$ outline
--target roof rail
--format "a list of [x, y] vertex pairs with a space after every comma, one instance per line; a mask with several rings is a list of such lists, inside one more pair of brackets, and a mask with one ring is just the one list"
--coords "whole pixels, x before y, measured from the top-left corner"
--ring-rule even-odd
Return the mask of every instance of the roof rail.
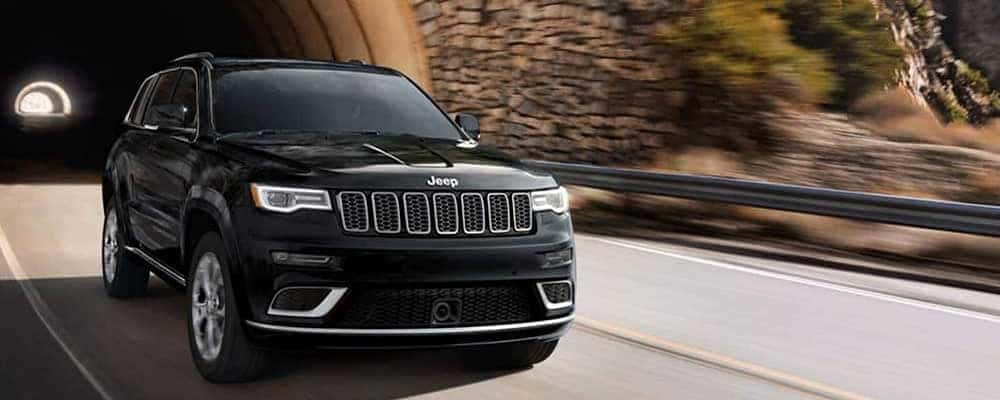
[[210, 52], [197, 52], [195, 53], [187, 54], [174, 59], [170, 62], [176, 62], [188, 60], [203, 59], [210, 59], [214, 58], [214, 54]]

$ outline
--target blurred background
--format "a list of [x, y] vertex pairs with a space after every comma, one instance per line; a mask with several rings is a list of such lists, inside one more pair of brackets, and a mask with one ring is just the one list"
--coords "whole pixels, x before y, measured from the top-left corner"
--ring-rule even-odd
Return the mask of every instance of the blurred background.
[[[9, 181], [88, 179], [98, 170], [140, 80], [173, 57], [196, 50], [224, 55], [364, 60], [401, 69], [428, 90], [450, 112], [472, 112], [481, 118], [485, 142], [521, 157], [716, 176], [979, 203], [997, 203], [1000, 141], [1000, 61], [1000, 9], [992, 0], [412, 0], [408, 1], [299, 0], [176, 0], [137, 2], [3, 2], [0, 29], [8, 54], [0, 63], [4, 109], [0, 123], [0, 180]], [[925, 255], [992, 256], [993, 240], [785, 213], [579, 189], [575, 197], [581, 226], [604, 229], [641, 224], [653, 232], [672, 231], [787, 239], [856, 250]], [[39, 122], [12, 113], [18, 92], [34, 81], [51, 81], [63, 86], [74, 103], [71, 117]]]
[[[571, 187], [580, 293], [576, 324], [552, 360], [532, 370], [493, 374], [462, 372], [440, 352], [382, 352], [290, 357], [260, 384], [220, 386], [203, 383], [189, 363], [184, 317], [185, 297], [155, 280], [147, 297], [124, 303], [101, 295], [98, 246], [101, 230], [100, 172], [126, 111], [143, 79], [179, 55], [207, 50], [217, 55], [366, 61], [399, 69], [428, 91], [448, 113], [469, 112], [481, 118], [483, 143], [523, 158], [983, 204], [1000, 205], [1000, 5], [994, 0], [133, 0], [80, 1], [0, 0], [0, 5], [0, 243], [0, 312], [13, 322], [0, 331], [0, 392], [20, 398], [314, 398], [331, 392], [344, 397], [391, 398], [420, 395], [436, 398], [869, 398], [976, 398], [996, 398], [1000, 326], [1000, 239], [659, 196]], [[954, 221], [998, 230], [994, 218], [960, 215]]]

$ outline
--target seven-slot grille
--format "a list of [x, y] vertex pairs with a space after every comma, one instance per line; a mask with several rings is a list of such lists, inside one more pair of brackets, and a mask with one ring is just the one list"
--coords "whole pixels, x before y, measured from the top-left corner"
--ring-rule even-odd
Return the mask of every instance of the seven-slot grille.
[[349, 233], [361, 233], [385, 235], [405, 234], [410, 236], [499, 235], [525, 234], [533, 229], [533, 217], [530, 194], [526, 193], [497, 193], [409, 192], [401, 193], [382, 191], [370, 192], [344, 191], [337, 194], [337, 202], [344, 230]]

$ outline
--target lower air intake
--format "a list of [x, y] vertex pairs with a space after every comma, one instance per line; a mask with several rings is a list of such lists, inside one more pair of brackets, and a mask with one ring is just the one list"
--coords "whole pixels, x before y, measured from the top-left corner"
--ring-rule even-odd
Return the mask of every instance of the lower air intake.
[[346, 305], [346, 309], [337, 322], [337, 326], [355, 328], [413, 328], [434, 326], [435, 322], [433, 315], [436, 303], [447, 302], [457, 313], [453, 322], [456, 326], [488, 325], [513, 323], [530, 321], [536, 317], [535, 301], [530, 289], [522, 285], [498, 285], [494, 286], [434, 288], [403, 288], [381, 287], [355, 288]]

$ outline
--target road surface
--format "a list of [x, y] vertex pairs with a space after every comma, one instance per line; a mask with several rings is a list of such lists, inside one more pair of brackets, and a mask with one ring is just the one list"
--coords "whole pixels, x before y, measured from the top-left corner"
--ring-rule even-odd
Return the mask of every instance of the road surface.
[[148, 297], [124, 301], [105, 297], [99, 276], [100, 188], [92, 184], [0, 185], [0, 309], [5, 317], [0, 336], [0, 395], [5, 399], [81, 399], [392, 398], [412, 396], [431, 398], [601, 398], [752, 399], [876, 398], [895, 399], [996, 398], [1000, 392], [1000, 345], [1000, 297], [969, 291], [662, 244], [586, 235], [578, 235], [578, 322], [548, 361], [528, 370], [505, 373], [468, 372], [458, 366], [457, 355], [449, 351], [360, 351], [281, 355], [273, 372], [257, 383], [214, 386], [201, 380], [191, 363], [186, 336], [184, 296], [155, 279]]

